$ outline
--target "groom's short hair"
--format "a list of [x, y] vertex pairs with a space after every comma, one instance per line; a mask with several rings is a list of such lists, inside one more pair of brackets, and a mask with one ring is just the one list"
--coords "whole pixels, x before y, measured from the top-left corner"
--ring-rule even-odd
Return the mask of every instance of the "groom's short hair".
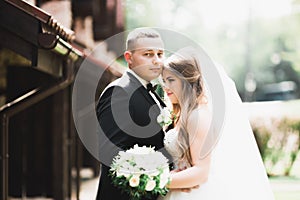
[[141, 38], [161, 38], [160, 34], [155, 30], [151, 28], [143, 27], [141, 28], [137, 28], [133, 30], [128, 34], [126, 42], [126, 50], [131, 51], [133, 51], [135, 48], [136, 41]]

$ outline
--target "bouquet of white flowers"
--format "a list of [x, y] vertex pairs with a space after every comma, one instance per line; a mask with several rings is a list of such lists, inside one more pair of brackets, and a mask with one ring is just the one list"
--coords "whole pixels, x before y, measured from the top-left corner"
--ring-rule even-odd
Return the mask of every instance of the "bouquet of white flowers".
[[166, 187], [170, 180], [170, 173], [169, 169], [168, 160], [162, 153], [154, 150], [154, 148], [150, 147], [134, 145], [134, 147], [126, 151], [120, 151], [118, 155], [114, 158], [111, 166], [110, 173], [112, 180], [113, 185], [119, 188], [123, 191], [129, 194], [131, 198], [137, 200], [142, 198], [145, 199], [153, 197], [153, 195], [165, 195], [169, 191]]

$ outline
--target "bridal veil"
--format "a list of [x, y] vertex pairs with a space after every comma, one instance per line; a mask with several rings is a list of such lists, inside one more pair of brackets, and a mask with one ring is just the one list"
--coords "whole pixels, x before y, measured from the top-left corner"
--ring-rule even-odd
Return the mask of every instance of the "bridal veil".
[[219, 195], [210, 194], [212, 200], [217, 200], [214, 196], [221, 197], [222, 200], [270, 200], [274, 198], [268, 179], [263, 162], [260, 155], [248, 118], [247, 113], [238, 94], [236, 87], [234, 83], [224, 70], [223, 67], [212, 61], [202, 48], [192, 48], [188, 47], [180, 50], [175, 54], [185, 57], [193, 57], [196, 61], [201, 69], [209, 95], [209, 101], [211, 104], [213, 112], [213, 121], [201, 155], [203, 157], [210, 153], [212, 159], [208, 182], [211, 182], [206, 187], [212, 193], [219, 193]]

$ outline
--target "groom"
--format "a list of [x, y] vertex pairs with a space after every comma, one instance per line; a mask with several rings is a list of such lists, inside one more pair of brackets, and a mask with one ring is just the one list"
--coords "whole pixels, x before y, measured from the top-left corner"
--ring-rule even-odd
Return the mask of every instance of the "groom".
[[[126, 44], [126, 49], [124, 56], [128, 64], [128, 70], [124, 73], [122, 77], [113, 82], [107, 86], [101, 95], [96, 108], [98, 121], [100, 126], [100, 148], [101, 174], [97, 196], [97, 200], [129, 200], [129, 196], [112, 185], [109, 175], [109, 166], [113, 157], [117, 154], [119, 150], [125, 150], [131, 148], [135, 144], [155, 147], [155, 151], [163, 149], [163, 141], [164, 133], [162, 129], [156, 121], [157, 116], [160, 114], [160, 109], [166, 106], [155, 92], [151, 86], [150, 81], [157, 78], [161, 74], [164, 56], [164, 44], [158, 32], [149, 28], [138, 28], [129, 33]], [[164, 151], [163, 153], [168, 157], [169, 155]], [[154, 195], [153, 199], [158, 198]]]

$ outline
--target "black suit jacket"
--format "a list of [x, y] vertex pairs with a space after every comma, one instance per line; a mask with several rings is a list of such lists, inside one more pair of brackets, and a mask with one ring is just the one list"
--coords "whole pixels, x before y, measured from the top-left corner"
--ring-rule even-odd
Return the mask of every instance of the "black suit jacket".
[[[135, 76], [128, 72], [125, 72], [121, 78], [116, 80], [107, 87], [100, 97], [97, 106], [97, 116], [100, 126], [99, 139], [101, 168], [101, 174], [97, 196], [97, 200], [129, 200], [129, 196], [113, 186], [110, 177], [108, 176], [109, 168], [113, 157], [121, 150], [125, 150], [131, 148], [135, 144], [150, 146], [154, 146], [156, 150], [161, 150], [165, 156], [169, 157], [169, 155], [163, 148], [163, 141], [164, 133], [160, 126], [156, 121], [157, 117], [160, 113], [160, 109], [144, 86], [139, 81]], [[161, 106], [165, 107], [165, 104], [159, 99]]]

